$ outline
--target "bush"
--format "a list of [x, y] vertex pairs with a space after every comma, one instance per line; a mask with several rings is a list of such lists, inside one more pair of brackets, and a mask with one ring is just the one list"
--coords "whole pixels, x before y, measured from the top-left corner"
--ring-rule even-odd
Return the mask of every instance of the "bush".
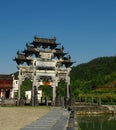
[[108, 102], [108, 98], [106, 97], [102, 97], [101, 100], [102, 105], [103, 104], [107, 104]]

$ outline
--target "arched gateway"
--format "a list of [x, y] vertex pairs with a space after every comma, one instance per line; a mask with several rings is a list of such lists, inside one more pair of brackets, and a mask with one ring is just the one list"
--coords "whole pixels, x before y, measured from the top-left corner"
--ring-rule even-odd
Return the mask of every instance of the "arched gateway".
[[[51, 39], [41, 38], [35, 36], [33, 42], [26, 44], [26, 48], [24, 51], [20, 52], [18, 50], [17, 55], [17, 57], [15, 57], [14, 62], [15, 60], [18, 65], [18, 69], [19, 73], [18, 78], [19, 78], [18, 97], [18, 102], [20, 106], [21, 96], [21, 89], [22, 81], [26, 78], [28, 78], [33, 82], [32, 87], [32, 93], [31, 91], [32, 97], [32, 106], [37, 105], [36, 100], [37, 100], [36, 95], [37, 97], [37, 91], [40, 85], [46, 84], [45, 83], [45, 82], [51, 86], [53, 91], [52, 100], [53, 105], [56, 105], [55, 102], [57, 96], [57, 92], [56, 90], [58, 87], [58, 81], [59, 83], [61, 79], [65, 80], [65, 81], [67, 85], [67, 102], [70, 98], [69, 88], [70, 86], [70, 76], [71, 66], [72, 64], [70, 55], [67, 55], [67, 53], [64, 53], [64, 47], [58, 48], [56, 47], [61, 44], [56, 43], [56, 39], [55, 37]], [[26, 63], [26, 65], [23, 64]]]

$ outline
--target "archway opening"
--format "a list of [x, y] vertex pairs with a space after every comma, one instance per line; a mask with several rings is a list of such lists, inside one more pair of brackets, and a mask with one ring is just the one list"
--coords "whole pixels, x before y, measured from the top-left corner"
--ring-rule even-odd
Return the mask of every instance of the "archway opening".
[[23, 98], [25, 102], [25, 104], [30, 104], [31, 102], [31, 95], [32, 85], [32, 81], [30, 79], [26, 78], [25, 79], [22, 83], [21, 90], [21, 98]]
[[60, 80], [59, 84], [58, 82], [59, 95], [62, 97], [66, 97], [67, 95], [66, 84], [65, 80]]
[[9, 99], [10, 95], [10, 89], [6, 89], [5, 92], [5, 98], [8, 99]]
[[46, 84], [47, 85], [42, 85], [38, 88], [42, 90], [42, 95], [40, 105], [51, 105], [52, 101], [52, 87], [51, 86]]

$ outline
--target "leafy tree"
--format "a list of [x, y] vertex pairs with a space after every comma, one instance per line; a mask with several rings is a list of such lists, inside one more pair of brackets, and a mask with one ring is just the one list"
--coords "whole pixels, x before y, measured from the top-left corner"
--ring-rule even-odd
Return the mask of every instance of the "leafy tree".
[[25, 97], [25, 91], [28, 91], [32, 89], [32, 83], [29, 79], [25, 79], [22, 83], [21, 90], [21, 94], [24, 99]]
[[40, 87], [42, 90], [43, 95], [42, 95], [45, 99], [46, 95], [50, 100], [52, 97], [52, 87], [50, 86], [45, 85], [41, 85]]

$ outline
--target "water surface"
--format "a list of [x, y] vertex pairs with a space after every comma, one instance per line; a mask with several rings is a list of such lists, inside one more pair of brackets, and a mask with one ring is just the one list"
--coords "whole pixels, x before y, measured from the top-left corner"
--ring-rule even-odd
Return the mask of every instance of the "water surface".
[[77, 119], [81, 128], [81, 130], [116, 130], [116, 115], [112, 116], [113, 115], [93, 115], [89, 116], [91, 115], [87, 116], [79, 116], [81, 115], [77, 116]]

